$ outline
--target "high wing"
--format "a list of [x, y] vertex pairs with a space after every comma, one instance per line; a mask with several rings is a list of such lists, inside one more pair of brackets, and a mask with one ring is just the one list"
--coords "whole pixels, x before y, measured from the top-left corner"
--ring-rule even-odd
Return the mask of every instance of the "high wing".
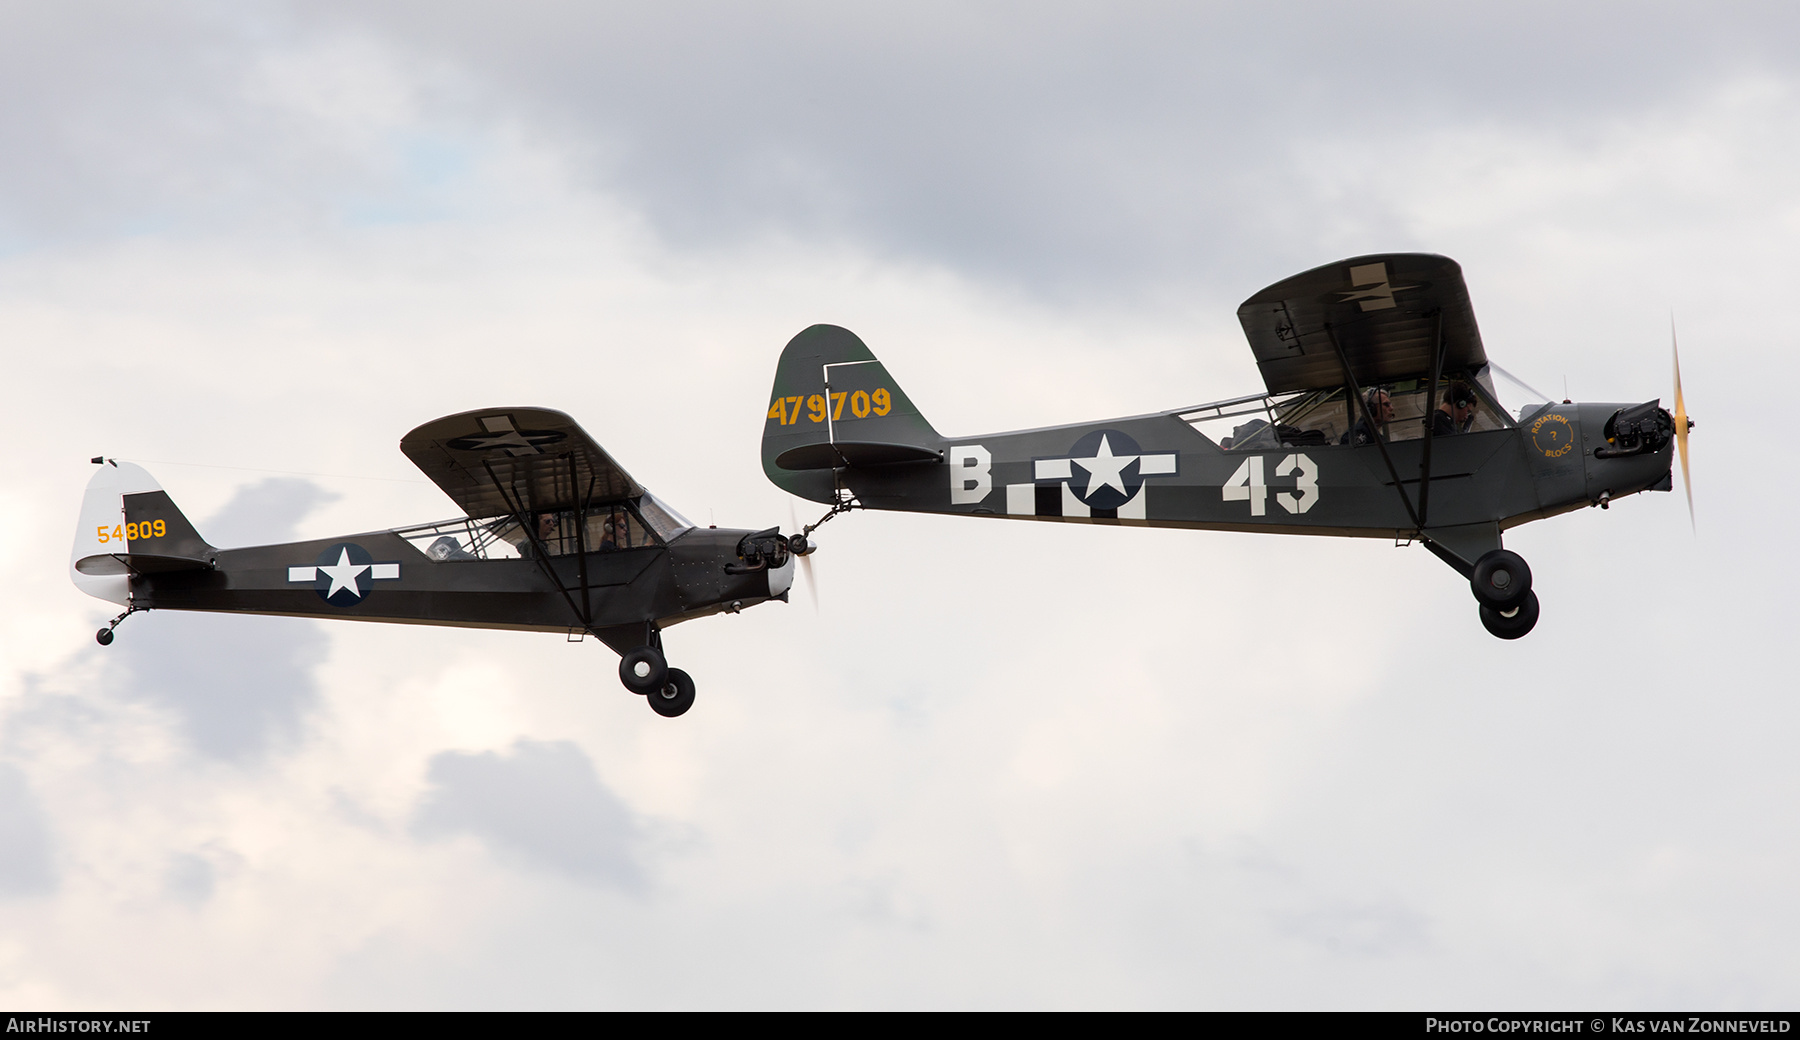
[[640, 497], [645, 490], [564, 412], [538, 408], [488, 408], [443, 417], [417, 427], [402, 438], [400, 450], [471, 517], [488, 517], [527, 512], [579, 509]]
[[1325, 265], [1280, 281], [1256, 293], [1240, 306], [1238, 315], [1271, 395], [1343, 385], [1346, 378], [1337, 347], [1341, 347], [1356, 384], [1365, 386], [1432, 373], [1440, 320], [1445, 351], [1441, 371], [1478, 370], [1488, 363], [1459, 264], [1439, 255], [1398, 253], [1362, 256]]

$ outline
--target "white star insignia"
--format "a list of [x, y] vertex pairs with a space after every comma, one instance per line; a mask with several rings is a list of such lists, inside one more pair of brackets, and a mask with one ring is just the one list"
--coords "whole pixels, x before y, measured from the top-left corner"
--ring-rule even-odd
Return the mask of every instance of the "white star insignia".
[[1107, 436], [1103, 435], [1101, 443], [1094, 456], [1086, 459], [1077, 457], [1070, 460], [1090, 474], [1090, 479], [1082, 497], [1091, 497], [1099, 487], [1114, 487], [1122, 494], [1127, 493], [1122, 472], [1124, 468], [1137, 460], [1137, 455], [1113, 455]]
[[371, 566], [367, 564], [359, 565], [349, 562], [347, 548], [340, 550], [340, 559], [335, 565], [321, 566], [316, 569], [332, 579], [329, 589], [325, 594], [327, 599], [346, 589], [352, 592], [356, 597], [361, 598], [362, 594], [356, 582], [356, 577]]

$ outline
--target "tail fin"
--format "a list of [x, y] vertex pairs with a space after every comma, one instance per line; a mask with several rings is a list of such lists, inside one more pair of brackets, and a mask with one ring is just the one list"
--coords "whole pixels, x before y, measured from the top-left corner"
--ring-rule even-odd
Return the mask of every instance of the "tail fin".
[[842, 327], [821, 324], [806, 328], [788, 343], [778, 363], [762, 441], [763, 469], [773, 483], [794, 495], [825, 503], [835, 502], [833, 469], [942, 460], [942, 440], [860, 338]]
[[135, 464], [105, 460], [89, 484], [83, 500], [71, 556], [71, 577], [76, 586], [90, 595], [123, 605], [130, 605], [130, 574], [209, 568], [215, 549], [205, 541], [148, 472]]

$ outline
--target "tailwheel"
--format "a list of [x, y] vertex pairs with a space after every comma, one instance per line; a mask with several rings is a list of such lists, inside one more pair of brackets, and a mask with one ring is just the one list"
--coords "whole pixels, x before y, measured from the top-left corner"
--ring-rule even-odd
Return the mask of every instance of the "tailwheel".
[[123, 613], [112, 619], [108, 626], [97, 631], [95, 637], [97, 643], [103, 647], [112, 645], [115, 637], [114, 631], [123, 620], [143, 608], [133, 604]]
[[692, 707], [695, 699], [695, 685], [689, 674], [678, 668], [669, 668], [663, 686], [649, 693], [647, 699], [652, 709], [660, 716], [670, 718], [680, 716]]
[[650, 694], [665, 685], [670, 670], [662, 651], [650, 646], [640, 646], [622, 655], [619, 670], [620, 681], [629, 691], [642, 695]]
[[1480, 617], [1485, 628], [1496, 637], [1510, 640], [1522, 637], [1533, 629], [1539, 618], [1539, 601], [1534, 592], [1528, 592], [1522, 603], [1507, 610], [1498, 610], [1485, 604], [1480, 606]]

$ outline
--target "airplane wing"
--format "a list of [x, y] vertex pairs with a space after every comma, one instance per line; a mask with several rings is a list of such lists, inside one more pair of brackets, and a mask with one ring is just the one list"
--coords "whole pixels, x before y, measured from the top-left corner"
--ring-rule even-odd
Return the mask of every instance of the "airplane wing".
[[1476, 370], [1488, 363], [1459, 264], [1448, 258], [1430, 254], [1377, 254], [1342, 260], [1291, 277], [1259, 291], [1240, 306], [1238, 315], [1270, 393], [1317, 389], [1344, 384], [1343, 367], [1331, 337], [1343, 348], [1357, 383], [1362, 386], [1431, 374], [1440, 313], [1445, 351], [1443, 371]]
[[401, 450], [471, 517], [491, 517], [514, 513], [581, 508], [640, 497], [645, 490], [565, 413], [539, 408], [487, 408], [452, 415], [421, 425], [401, 438]]

